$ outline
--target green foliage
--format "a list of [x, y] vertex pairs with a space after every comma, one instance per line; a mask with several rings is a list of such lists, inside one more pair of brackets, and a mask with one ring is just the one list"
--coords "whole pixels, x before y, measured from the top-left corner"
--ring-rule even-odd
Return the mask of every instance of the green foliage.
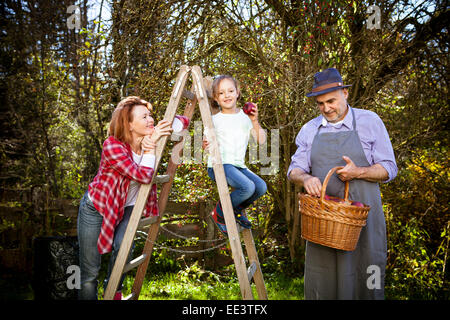
[[428, 247], [430, 241], [430, 237], [417, 219], [413, 218], [405, 225], [398, 221], [389, 221], [390, 232], [389, 245], [389, 255], [386, 278], [386, 295], [387, 299], [449, 299], [449, 280], [444, 273], [448, 251], [450, 223], [445, 226], [441, 235], [441, 242], [437, 250], [435, 251]]
[[183, 163], [178, 166], [172, 189], [171, 196], [174, 200], [196, 203], [200, 200], [209, 200], [218, 199], [217, 189], [215, 183], [208, 177], [206, 164], [197, 164], [192, 161], [187, 163]]
[[383, 189], [383, 194], [386, 204], [385, 208], [388, 236], [388, 259], [386, 285], [386, 290], [391, 298], [402, 299], [442, 299], [449, 296], [448, 258], [449, 254], [449, 234], [450, 222], [448, 210], [449, 175], [448, 166], [448, 158], [442, 158], [443, 154], [437, 149], [423, 150], [415, 154], [404, 169], [401, 169], [396, 180], [389, 186]]

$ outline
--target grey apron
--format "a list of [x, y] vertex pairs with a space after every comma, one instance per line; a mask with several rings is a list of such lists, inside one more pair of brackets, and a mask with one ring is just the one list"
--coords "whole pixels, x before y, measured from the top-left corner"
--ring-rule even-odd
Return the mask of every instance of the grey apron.
[[[349, 182], [349, 199], [367, 204], [371, 206], [366, 225], [362, 229], [356, 249], [350, 252], [327, 247], [307, 241], [306, 248], [305, 275], [304, 279], [305, 299], [384, 299], [384, 283], [387, 247], [385, 222], [378, 183], [358, 179], [354, 179]], [[347, 155], [357, 166], [364, 167], [370, 166], [364, 153], [356, 128], [355, 114], [351, 108], [353, 118], [352, 131], [319, 134], [319, 129], [314, 138], [311, 151], [311, 174], [323, 182], [326, 175], [331, 168], [338, 166], [346, 166], [342, 156]], [[331, 196], [344, 197], [344, 183], [334, 173], [327, 186], [326, 193]]]

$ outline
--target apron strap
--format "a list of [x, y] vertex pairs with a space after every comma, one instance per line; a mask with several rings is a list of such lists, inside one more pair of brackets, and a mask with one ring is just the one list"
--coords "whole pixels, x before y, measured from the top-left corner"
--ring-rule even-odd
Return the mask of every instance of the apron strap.
[[352, 122], [353, 131], [356, 131], [356, 120], [353, 108], [349, 107], [351, 106], [347, 105], [350, 109], [351, 108], [352, 114], [353, 119]]

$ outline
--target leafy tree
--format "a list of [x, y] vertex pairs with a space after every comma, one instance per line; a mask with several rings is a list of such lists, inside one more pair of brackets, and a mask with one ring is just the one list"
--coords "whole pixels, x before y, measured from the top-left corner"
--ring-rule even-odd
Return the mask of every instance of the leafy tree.
[[[301, 271], [303, 251], [299, 235], [293, 234], [298, 190], [285, 177], [295, 147], [294, 140], [301, 126], [319, 114], [314, 102], [304, 96], [311, 89], [314, 72], [333, 66], [340, 70], [346, 83], [351, 83], [349, 103], [353, 106], [376, 111], [385, 122], [393, 144], [400, 173], [393, 182], [381, 186], [388, 227], [388, 288], [394, 297], [443, 297], [448, 283], [449, 222], [448, 203], [448, 1], [407, 1], [319, 0], [167, 1], [102, 1], [98, 4], [99, 16], [89, 20], [88, 13], [94, 4], [86, 0], [77, 1], [81, 22], [81, 30], [67, 28], [67, 10], [72, 1], [8, 1], [0, 3], [1, 48], [0, 55], [1, 187], [6, 188], [48, 190], [53, 197], [79, 198], [97, 171], [102, 146], [112, 111], [123, 96], [138, 95], [152, 102], [156, 121], [163, 117], [180, 64], [200, 65], [205, 75], [231, 74], [241, 82], [242, 102], [249, 100], [258, 103], [263, 128], [280, 130], [279, 171], [274, 175], [264, 177], [268, 185], [268, 195], [256, 203], [258, 224], [264, 230], [260, 238], [262, 255], [273, 257], [273, 252], [289, 252], [291, 260], [298, 261], [297, 270]], [[204, 164], [186, 163], [179, 168], [173, 194], [174, 199], [187, 200], [214, 198], [215, 188], [207, 176]], [[380, 28], [368, 29], [369, 20], [374, 16], [367, 9], [374, 4], [380, 9]], [[103, 21], [102, 10], [111, 11], [111, 21]], [[249, 166], [257, 172], [263, 164], [257, 163]], [[193, 119], [201, 119], [197, 110]], [[425, 295], [427, 286], [434, 289]]]

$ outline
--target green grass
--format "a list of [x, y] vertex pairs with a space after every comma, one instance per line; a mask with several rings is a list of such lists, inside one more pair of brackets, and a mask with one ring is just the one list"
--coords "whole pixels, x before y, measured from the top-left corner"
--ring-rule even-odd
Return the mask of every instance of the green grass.
[[[139, 299], [142, 300], [182, 300], [186, 299], [195, 300], [242, 300], [239, 284], [237, 278], [232, 274], [224, 276], [208, 271], [197, 269], [193, 271], [191, 267], [176, 273], [165, 273], [153, 275], [148, 275], [144, 281]], [[265, 283], [269, 300], [300, 300], [304, 299], [303, 292], [303, 277], [290, 278], [282, 274], [265, 275]], [[124, 296], [130, 293], [134, 278], [129, 276], [125, 279], [123, 292]], [[256, 299], [258, 297], [255, 285], [252, 283], [253, 294]]]

